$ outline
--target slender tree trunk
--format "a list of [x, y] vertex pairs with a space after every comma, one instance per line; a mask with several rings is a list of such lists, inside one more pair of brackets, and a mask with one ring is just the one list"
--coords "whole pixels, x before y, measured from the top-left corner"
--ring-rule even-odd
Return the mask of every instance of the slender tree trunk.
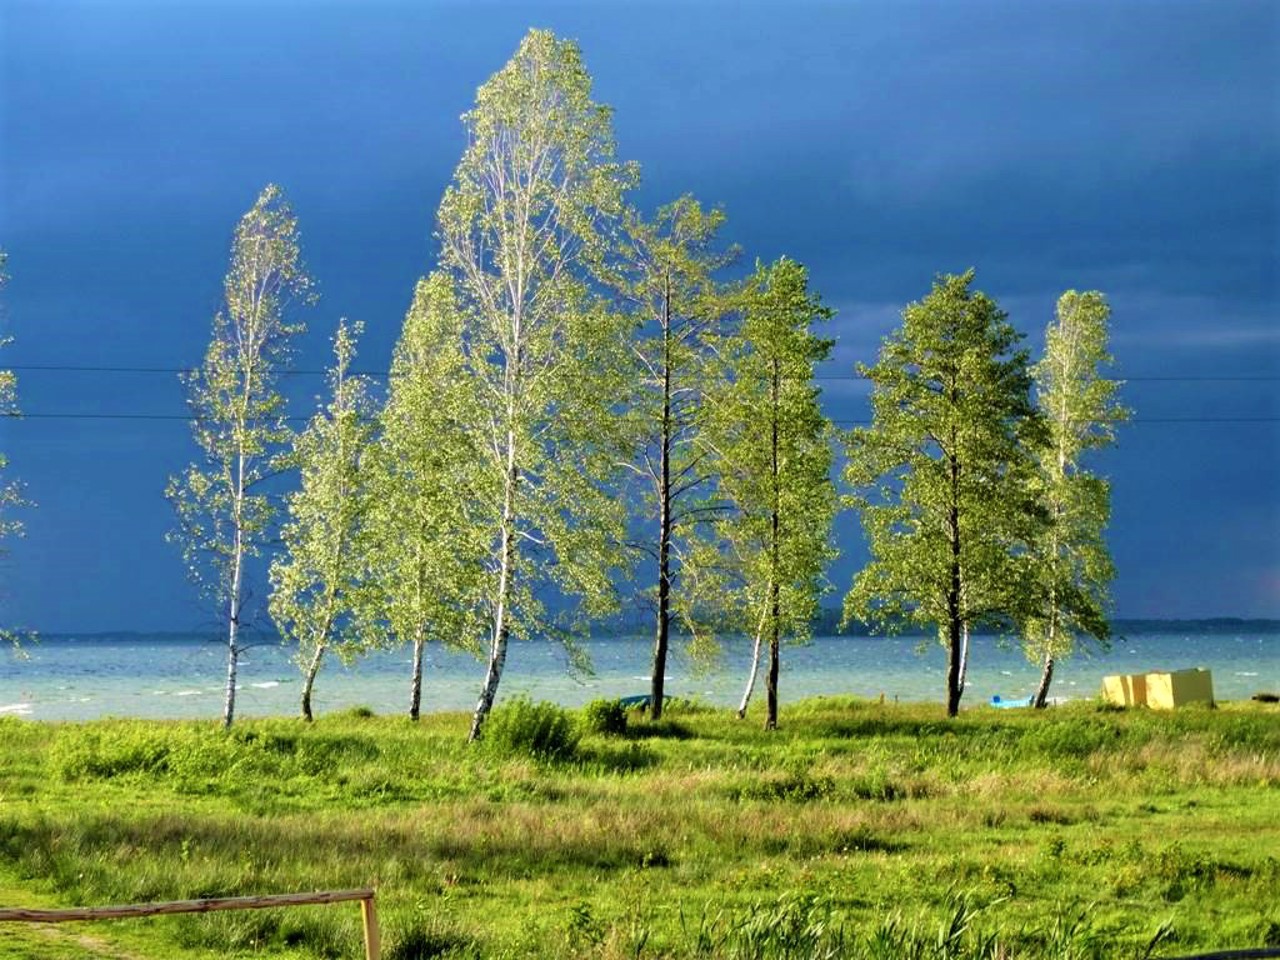
[[751, 665], [744, 692], [737, 713], [739, 719], [745, 718], [749, 702], [753, 692], [759, 669], [760, 657], [763, 641], [763, 629], [758, 629], [754, 639]]
[[223, 727], [229, 729], [234, 719], [239, 648], [238, 637], [242, 607], [241, 599], [242, 591], [244, 546], [243, 537], [243, 511], [245, 458], [242, 452], [238, 459], [237, 476], [237, 486], [233, 513], [234, 535], [232, 576], [230, 584], [227, 676], [224, 700]]
[[475, 742], [480, 738], [483, 725], [493, 705], [505, 663], [509, 636], [509, 604], [515, 560], [514, 499], [518, 475], [515, 457], [515, 441], [513, 432], [508, 432], [507, 463], [500, 542], [500, 559], [499, 580], [494, 614], [492, 642], [485, 681], [474, 712], [468, 742]]
[[767, 614], [763, 609], [757, 624], [753, 646], [752, 662], [744, 693], [737, 713], [738, 719], [744, 719], [750, 699], [752, 695], [758, 672]]
[[765, 726], [766, 730], [776, 730], [778, 725], [778, 683], [780, 660], [780, 643], [778, 589], [776, 583], [773, 588], [772, 613], [772, 624], [769, 654], [769, 661], [766, 684], [767, 712]]
[[949, 590], [948, 603], [949, 612], [947, 628], [948, 636], [947, 715], [952, 718], [958, 715], [962, 691], [959, 680], [960, 668], [961, 625], [958, 613], [958, 604], [953, 602], [953, 591]]
[[1044, 709], [1047, 704], [1048, 693], [1053, 675], [1055, 663], [1054, 658], [1050, 652], [1045, 657], [1041, 679], [1034, 698], [1033, 705], [1035, 709]]
[[420, 716], [422, 685], [422, 674], [425, 644], [426, 639], [424, 630], [419, 628], [414, 636], [412, 665], [409, 715], [411, 720], [417, 721]]
[[[238, 596], [233, 595], [231, 602], [228, 641], [228, 658], [224, 701], [223, 724], [224, 729], [231, 728], [234, 718], [239, 649], [237, 644], [240, 609]], [[239, 557], [236, 566], [238, 580], [239, 564]]]
[[949, 511], [950, 538], [951, 542], [950, 581], [947, 592], [948, 669], [947, 674], [947, 717], [957, 717], [962, 692], [961, 673], [961, 649], [963, 620], [961, 608], [962, 579], [961, 574], [961, 537], [959, 523], [958, 490], [959, 486], [959, 464], [953, 455], [950, 462], [952, 501]]
[[[1061, 502], [1055, 502], [1053, 521], [1055, 525], [1054, 533], [1051, 539], [1051, 577], [1048, 604], [1049, 618], [1042, 675], [1033, 700], [1033, 708], [1044, 709], [1047, 703], [1048, 692], [1054, 671], [1059, 617], [1058, 584], [1058, 566], [1061, 561], [1059, 554], [1059, 540], [1057, 534], [1057, 526], [1060, 522], [1062, 513]], [[1065, 464], [1060, 451], [1059, 462], [1059, 472], [1065, 470]]]
[[671, 485], [670, 471], [671, 439], [670, 305], [668, 296], [664, 321], [663, 402], [661, 430], [659, 487], [658, 492], [660, 519], [658, 554], [658, 605], [650, 700], [650, 715], [653, 720], [661, 719], [664, 700], [665, 670], [669, 645], [671, 576], [670, 567], [670, 550], [672, 534]]
[[970, 628], [967, 620], [962, 624], [960, 655], [959, 678], [958, 683], [961, 694], [965, 690], [967, 683], [967, 668], [969, 660], [970, 640]]
[[771, 458], [772, 492], [769, 593], [771, 629], [768, 672], [766, 683], [767, 710], [765, 724], [765, 730], [775, 730], [778, 724], [778, 690], [780, 627], [779, 541], [780, 499], [779, 434], [779, 393], [780, 377], [779, 360], [774, 357], [771, 387], [772, 412], [771, 423]]
[[301, 710], [303, 718], [308, 722], [313, 722], [312, 703], [312, 694], [314, 682], [320, 668], [323, 657], [326, 650], [326, 645], [322, 640], [317, 646], [304, 674], [304, 682], [301, 697]]

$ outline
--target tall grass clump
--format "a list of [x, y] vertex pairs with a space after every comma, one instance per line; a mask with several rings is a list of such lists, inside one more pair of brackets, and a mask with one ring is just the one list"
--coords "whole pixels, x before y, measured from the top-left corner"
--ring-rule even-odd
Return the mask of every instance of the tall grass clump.
[[522, 696], [508, 701], [493, 711], [485, 727], [483, 739], [488, 749], [502, 755], [515, 756], [528, 756], [538, 760], [567, 761], [575, 756], [580, 738], [578, 730], [570, 714], [562, 708], [551, 702], [534, 702]]
[[588, 703], [582, 708], [581, 717], [584, 728], [589, 732], [609, 736], [623, 736], [627, 731], [627, 711], [619, 699], [597, 699]]

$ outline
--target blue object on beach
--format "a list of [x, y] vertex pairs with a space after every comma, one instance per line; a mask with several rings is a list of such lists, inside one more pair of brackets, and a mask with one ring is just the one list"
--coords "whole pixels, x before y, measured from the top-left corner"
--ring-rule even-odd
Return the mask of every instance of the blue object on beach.
[[1020, 708], [1033, 706], [1034, 701], [1034, 695], [1023, 698], [1004, 700], [998, 694], [991, 698], [990, 705], [997, 708]]
[[[646, 709], [650, 706], [651, 694], [643, 694], [618, 698], [618, 701], [623, 707], [628, 709], [638, 707], [642, 707]], [[672, 701], [671, 695], [664, 695], [663, 700], [664, 706]]]

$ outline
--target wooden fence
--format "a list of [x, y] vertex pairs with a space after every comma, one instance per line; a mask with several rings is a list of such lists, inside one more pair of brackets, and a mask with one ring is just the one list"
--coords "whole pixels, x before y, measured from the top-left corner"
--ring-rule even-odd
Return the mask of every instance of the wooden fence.
[[203, 899], [142, 904], [56, 909], [0, 908], [0, 921], [19, 922], [56, 923], [69, 921], [113, 919], [187, 913], [200, 913], [229, 910], [255, 909], [359, 901], [361, 906], [366, 960], [380, 960], [380, 940], [375, 907], [375, 891], [371, 889], [350, 890]]

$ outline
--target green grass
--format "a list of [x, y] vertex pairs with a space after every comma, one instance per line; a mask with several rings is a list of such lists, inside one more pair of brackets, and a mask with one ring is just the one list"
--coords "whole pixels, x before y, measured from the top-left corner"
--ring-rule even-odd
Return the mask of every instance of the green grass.
[[[52, 725], [0, 719], [0, 905], [77, 905], [375, 886], [389, 960], [429, 957], [1155, 957], [1280, 943], [1280, 707], [1252, 703], [1166, 713], [1112, 711], [1085, 702], [1036, 713], [977, 709], [947, 722], [936, 706], [900, 706], [826, 697], [786, 709], [774, 734], [722, 711], [677, 704], [658, 725], [630, 714], [624, 731], [607, 734], [585, 717], [569, 732], [559, 716], [521, 706], [508, 717], [503, 749], [466, 746], [466, 716], [431, 716], [420, 722], [360, 715], [242, 722], [227, 735], [210, 723], [122, 721]], [[0, 957], [96, 956], [135, 960], [177, 956], [360, 957], [359, 909], [346, 904], [116, 922], [38, 931], [10, 924], [0, 931]], [[521, 738], [519, 708], [540, 736]]]

